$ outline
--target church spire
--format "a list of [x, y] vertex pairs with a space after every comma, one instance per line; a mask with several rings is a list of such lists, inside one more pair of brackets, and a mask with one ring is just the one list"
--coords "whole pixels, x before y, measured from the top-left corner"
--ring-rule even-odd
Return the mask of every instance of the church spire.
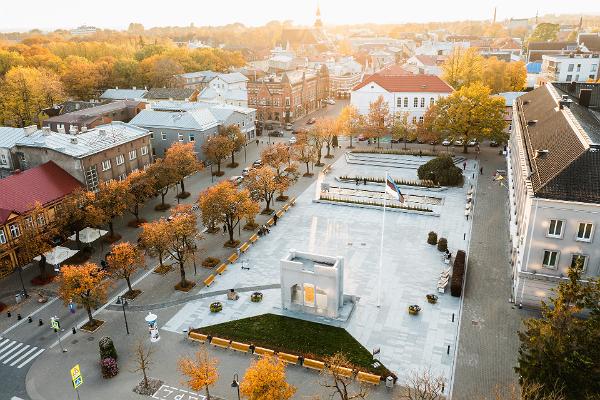
[[316, 19], [314, 25], [317, 28], [322, 28], [323, 25], [321, 19], [321, 14], [319, 5], [317, 5], [316, 15]]

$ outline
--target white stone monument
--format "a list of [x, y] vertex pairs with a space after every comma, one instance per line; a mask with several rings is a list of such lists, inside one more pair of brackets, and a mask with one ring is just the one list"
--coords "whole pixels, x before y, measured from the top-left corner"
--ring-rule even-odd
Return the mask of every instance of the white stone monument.
[[291, 249], [289, 255], [280, 261], [280, 269], [282, 308], [286, 310], [297, 311], [337, 319], [344, 305], [343, 280], [344, 259], [340, 256], [334, 257], [302, 252]]

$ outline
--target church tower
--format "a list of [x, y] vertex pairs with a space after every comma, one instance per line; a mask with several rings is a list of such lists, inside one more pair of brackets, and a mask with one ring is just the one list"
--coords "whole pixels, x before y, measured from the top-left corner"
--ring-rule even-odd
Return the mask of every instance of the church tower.
[[324, 26], [323, 25], [321, 19], [320, 7], [318, 6], [317, 5], [316, 15], [316, 19], [314, 24], [315, 28], [320, 29]]

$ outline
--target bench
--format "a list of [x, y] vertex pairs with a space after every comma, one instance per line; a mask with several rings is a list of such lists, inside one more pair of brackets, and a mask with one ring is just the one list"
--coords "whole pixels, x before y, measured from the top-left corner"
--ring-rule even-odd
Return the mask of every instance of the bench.
[[273, 226], [274, 224], [274, 219], [272, 218], [268, 220], [267, 223], [268, 226]]
[[209, 276], [203, 281], [206, 287], [208, 287], [214, 282], [215, 278], [216, 277], [212, 274]]
[[290, 364], [294, 364], [294, 365], [298, 364], [299, 356], [294, 355], [280, 352], [279, 354], [278, 352], [278, 358], [286, 363]]
[[254, 234], [249, 238], [249, 242], [254, 243], [258, 238], [258, 234], [254, 233], [256, 234]]
[[230, 342], [229, 340], [215, 337], [213, 337], [211, 341], [211, 344], [218, 347], [225, 348], [225, 349], [230, 347]]
[[281, 210], [276, 213], [276, 214], [278, 218], [281, 218], [283, 216], [284, 212], [284, 210]]
[[378, 385], [381, 381], [381, 377], [378, 375], [376, 375], [360, 371], [357, 375], [357, 379], [361, 382], [370, 383], [374, 385]]
[[193, 341], [197, 341], [201, 343], [205, 343], [207, 340], [207, 335], [201, 334], [196, 332], [190, 331], [188, 335], [188, 338]]
[[239, 249], [242, 253], [248, 250], [249, 246], [249, 243], [247, 242], [245, 242]]
[[215, 272], [220, 275], [226, 270], [227, 266], [227, 264], [226, 263], [222, 263], [217, 269]]
[[237, 253], [233, 253], [227, 260], [231, 263], [235, 263], [238, 259], [239, 257]]
[[231, 343], [231, 349], [241, 352], [246, 353], [249, 351], [250, 345], [244, 343], [233, 341]]
[[254, 355], [255, 354], [262, 356], [272, 356], [276, 353], [273, 350], [261, 347], [255, 347], [254, 351]]
[[294, 206], [296, 201], [296, 198], [295, 197], [293, 198], [289, 201], [290, 206]]
[[285, 204], [282, 208], [283, 211], [288, 211], [288, 210], [290, 206], [289, 204]]
[[324, 369], [325, 365], [324, 362], [319, 361], [311, 359], [305, 358], [303, 362], [303, 366], [307, 368], [320, 371]]
[[346, 377], [351, 377], [354, 375], [354, 371], [350, 368], [338, 366], [334, 366], [330, 367], [331, 370], [341, 376]]

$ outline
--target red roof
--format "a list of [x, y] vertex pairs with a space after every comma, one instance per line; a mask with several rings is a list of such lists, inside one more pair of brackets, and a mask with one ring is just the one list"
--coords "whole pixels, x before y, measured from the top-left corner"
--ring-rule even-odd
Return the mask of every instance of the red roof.
[[415, 58], [425, 65], [430, 66], [436, 66], [442, 63], [443, 61], [440, 57], [436, 56], [424, 55], [415, 55]]
[[363, 81], [353, 88], [353, 92], [373, 82], [380, 86], [389, 92], [424, 92], [447, 93], [453, 92], [453, 88], [437, 76], [424, 74], [412, 75], [383, 76], [378, 74], [374, 74], [364, 78]]
[[403, 68], [399, 65], [397, 64], [393, 64], [377, 72], [377, 74], [387, 76], [409, 75], [412, 75], [412, 73]]
[[43, 205], [50, 203], [63, 197], [82, 187], [82, 184], [52, 161], [51, 161], [36, 167], [20, 172], [0, 180], [0, 224], [3, 224], [11, 213], [23, 214], [34, 208], [37, 201]]

